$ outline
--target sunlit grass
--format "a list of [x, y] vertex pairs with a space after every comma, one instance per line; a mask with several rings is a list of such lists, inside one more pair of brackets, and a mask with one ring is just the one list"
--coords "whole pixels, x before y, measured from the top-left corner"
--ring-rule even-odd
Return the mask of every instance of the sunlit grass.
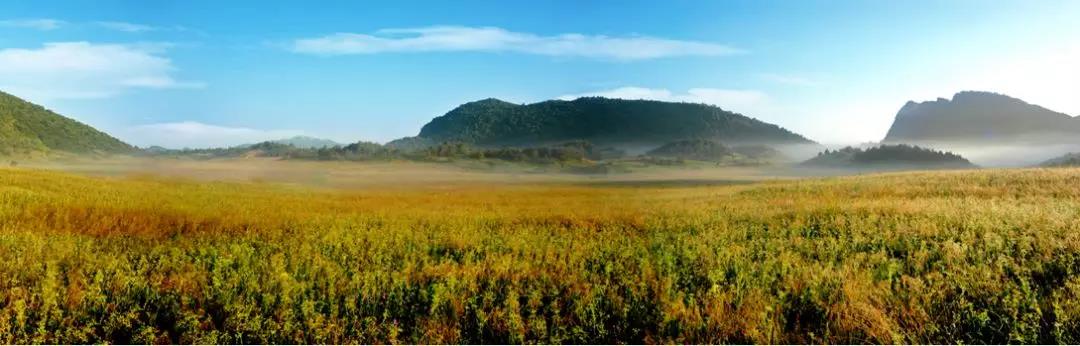
[[38, 170], [0, 169], [0, 343], [528, 343], [749, 343], [956, 343], [1078, 343], [1080, 332], [1080, 170], [1006, 170], [897, 174], [745, 184], [590, 184], [577, 181], [540, 184], [465, 183], [450, 185], [336, 190], [264, 183], [216, 183], [157, 178], [94, 178]]

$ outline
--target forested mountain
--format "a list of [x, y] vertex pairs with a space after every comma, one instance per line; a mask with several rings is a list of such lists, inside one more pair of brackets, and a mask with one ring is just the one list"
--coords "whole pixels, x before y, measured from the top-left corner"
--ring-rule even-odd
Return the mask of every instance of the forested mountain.
[[129, 153], [135, 151], [134, 147], [82, 123], [60, 115], [42, 107], [6, 93], [0, 92], [0, 155], [27, 155], [59, 151], [73, 153]]
[[802, 164], [808, 166], [835, 167], [882, 166], [896, 166], [938, 168], [958, 168], [975, 167], [968, 160], [956, 154], [916, 146], [900, 144], [902, 145], [882, 145], [864, 149], [860, 148], [848, 147], [838, 150], [827, 150]]
[[611, 99], [596, 97], [586, 97], [570, 101], [554, 100], [525, 105], [519, 105], [495, 99], [487, 99], [464, 104], [426, 124], [421, 130], [418, 137], [431, 142], [457, 141], [484, 146], [515, 146], [542, 145], [572, 140], [584, 140], [604, 146], [643, 145], [654, 146], [678, 140], [693, 139], [710, 139], [728, 144], [746, 143], [813, 144], [809, 140], [784, 128], [712, 106], [701, 104], [663, 102], [657, 101]]
[[884, 141], [888, 143], [947, 142], [968, 142], [1001, 144], [1005, 142], [1029, 142], [1068, 143], [1080, 141], [1080, 119], [1056, 112], [1007, 96], [995, 93], [966, 91], [955, 94], [951, 100], [947, 99], [918, 103], [909, 101], [898, 113]]

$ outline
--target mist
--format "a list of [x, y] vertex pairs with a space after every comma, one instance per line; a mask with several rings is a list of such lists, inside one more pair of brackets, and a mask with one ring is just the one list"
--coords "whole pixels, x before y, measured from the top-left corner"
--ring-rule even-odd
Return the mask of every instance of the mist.
[[956, 153], [966, 158], [976, 165], [989, 168], [1012, 168], [1037, 166], [1051, 159], [1057, 158], [1066, 154], [1080, 152], [1080, 143], [1076, 142], [1070, 143], [1040, 143], [1032, 141], [1018, 141], [1004, 141], [997, 143], [959, 142], [925, 142], [907, 143], [928, 148]]

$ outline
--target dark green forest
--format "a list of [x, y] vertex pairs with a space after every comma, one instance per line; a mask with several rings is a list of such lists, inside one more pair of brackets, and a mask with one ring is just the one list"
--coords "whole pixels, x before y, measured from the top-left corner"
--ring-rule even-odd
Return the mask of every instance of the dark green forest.
[[966, 167], [975, 167], [968, 160], [957, 154], [911, 145], [900, 144], [896, 145], [882, 145], [864, 149], [862, 148], [847, 147], [837, 150], [826, 150], [815, 157], [806, 161], [803, 165], [814, 166], [862, 166], [885, 165], [909, 165], [933, 167], [940, 166], [961, 168]]
[[726, 143], [777, 143], [794, 144], [813, 143], [807, 139], [784, 128], [712, 106], [701, 104], [585, 97], [570, 101], [554, 100], [525, 105], [519, 105], [495, 99], [487, 99], [465, 104], [431, 121], [422, 128], [418, 137], [436, 142], [455, 141], [484, 146], [533, 146], [575, 140], [583, 140], [602, 145], [644, 144], [655, 145], [691, 138], [701, 138], [722, 141]]

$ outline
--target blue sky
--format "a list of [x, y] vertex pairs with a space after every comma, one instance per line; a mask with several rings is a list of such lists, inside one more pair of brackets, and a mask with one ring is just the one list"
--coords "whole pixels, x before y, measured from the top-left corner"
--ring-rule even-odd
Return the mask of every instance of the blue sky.
[[137, 1], [0, 1], [0, 88], [102, 129], [136, 145], [220, 146], [302, 134], [349, 142], [360, 140], [383, 141], [416, 134], [424, 123], [464, 102], [491, 97], [522, 103], [587, 95], [710, 103], [788, 128], [824, 143], [854, 143], [881, 139], [902, 103], [950, 96], [960, 90], [998, 91], [1072, 115], [1080, 112], [1080, 1], [955, 1], [536, 1], [340, 1], [336, 2], [208, 1], [159, 2]]

